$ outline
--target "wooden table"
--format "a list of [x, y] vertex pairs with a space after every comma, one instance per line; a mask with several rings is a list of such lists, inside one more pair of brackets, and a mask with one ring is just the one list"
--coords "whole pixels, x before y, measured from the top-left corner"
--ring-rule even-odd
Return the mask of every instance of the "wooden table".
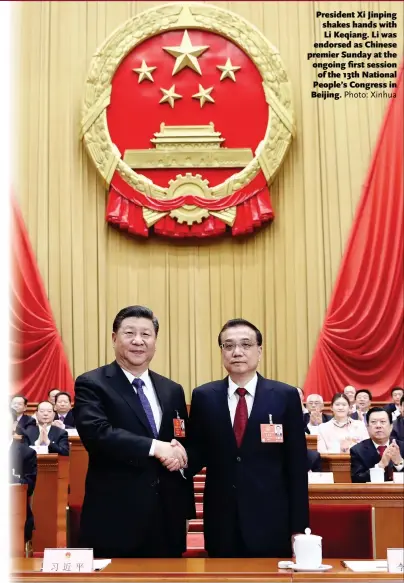
[[384, 484], [325, 484], [309, 486], [309, 498], [311, 504], [371, 504], [375, 509], [376, 553], [376, 558], [385, 559], [387, 555], [387, 548], [404, 548], [404, 488], [401, 484], [386, 483]]
[[307, 448], [311, 450], [317, 451], [317, 435], [313, 435], [305, 434], [306, 438], [306, 440]]
[[70, 507], [81, 507], [84, 499], [85, 485], [85, 481], [88, 465], [88, 454], [81, 441], [80, 437], [76, 436], [69, 436], [70, 452], [69, 493], [68, 502]]
[[28, 582], [41, 581], [56, 582], [60, 581], [75, 582], [93, 582], [99, 580], [104, 583], [111, 582], [183, 582], [238, 582], [259, 583], [304, 581], [308, 583], [312, 581], [320, 582], [353, 581], [363, 582], [402, 581], [401, 575], [397, 575], [385, 573], [354, 573], [350, 570], [342, 567], [340, 560], [328, 560], [324, 559], [323, 563], [332, 565], [333, 569], [325, 573], [296, 573], [291, 570], [281, 570], [277, 567], [278, 559], [114, 559], [102, 572], [87, 574], [51, 573], [45, 574], [40, 572], [42, 559], [13, 559], [10, 580], [14, 582]]
[[69, 457], [55, 454], [38, 454], [37, 459], [37, 479], [33, 497], [33, 503], [32, 508], [34, 516], [35, 528], [33, 535], [33, 552], [42, 552], [47, 547], [66, 547], [66, 511], [68, 491], [69, 471]]
[[350, 462], [350, 454], [325, 454], [321, 453], [322, 467], [322, 471], [327, 472], [333, 472], [334, 476], [334, 483], [351, 483]]
[[10, 543], [10, 550], [11, 556], [18, 557], [25, 557], [25, 548], [24, 531], [26, 519], [27, 505], [27, 484], [10, 484], [9, 487], [10, 519], [11, 536]]

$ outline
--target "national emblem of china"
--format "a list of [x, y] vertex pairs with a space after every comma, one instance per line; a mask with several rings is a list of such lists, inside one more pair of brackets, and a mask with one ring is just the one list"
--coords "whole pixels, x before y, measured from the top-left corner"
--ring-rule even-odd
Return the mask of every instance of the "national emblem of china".
[[174, 237], [206, 237], [220, 234], [230, 228], [233, 235], [248, 233], [273, 218], [269, 187], [286, 154], [294, 132], [294, 119], [291, 97], [291, 86], [278, 52], [258, 30], [238, 15], [209, 4], [170, 3], [144, 12], [124, 23], [109, 37], [93, 56], [86, 83], [81, 132], [87, 150], [108, 187], [107, 221], [134, 234], [147, 237], [151, 228], [158, 234]]

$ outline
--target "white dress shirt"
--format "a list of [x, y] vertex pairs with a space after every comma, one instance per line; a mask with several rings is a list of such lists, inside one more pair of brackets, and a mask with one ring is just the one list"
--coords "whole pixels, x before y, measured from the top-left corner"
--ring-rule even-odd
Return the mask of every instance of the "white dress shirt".
[[[147, 370], [139, 377], [144, 383], [143, 391], [149, 402], [151, 407], [156, 427], [158, 433], [160, 428], [162, 419], [162, 411], [158, 400], [157, 395], [149, 375], [149, 371]], [[130, 372], [126, 370], [121, 367], [125, 375], [131, 384], [136, 377]], [[149, 456], [154, 456], [155, 444], [156, 439], [153, 439], [151, 447], [149, 452]], [[137, 389], [132, 385], [133, 390], [137, 395]]]
[[[385, 444], [378, 444], [372, 440], [372, 442], [374, 445], [377, 451], [378, 451], [377, 448], [381, 446], [383, 447], [384, 446], [388, 447], [390, 444], [388, 440]], [[397, 471], [401, 471], [403, 469], [404, 465], [404, 463], [403, 463], [396, 465], [393, 462], [393, 464]], [[381, 468], [378, 461], [378, 463], [373, 467], [376, 468]]]
[[[234, 419], [237, 406], [240, 396], [235, 392], [239, 387], [229, 376], [228, 397], [228, 403], [232, 426], [234, 423]], [[250, 416], [253, 404], [258, 380], [258, 377], [256, 373], [253, 378], [241, 388], [245, 388], [247, 392], [245, 396], [247, 407], [248, 412], [248, 416]]]

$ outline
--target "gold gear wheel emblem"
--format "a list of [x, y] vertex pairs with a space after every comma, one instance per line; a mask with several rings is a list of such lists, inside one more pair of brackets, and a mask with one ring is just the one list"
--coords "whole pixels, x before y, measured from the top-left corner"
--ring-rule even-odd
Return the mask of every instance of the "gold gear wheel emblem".
[[[214, 198], [211, 193], [208, 180], [202, 178], [201, 174], [193, 175], [189, 172], [184, 175], [177, 175], [175, 180], [170, 180], [167, 192], [167, 198], [172, 199], [187, 195], [191, 195], [203, 198]], [[183, 205], [183, 206], [170, 212], [170, 216], [178, 221], [178, 223], [186, 223], [190, 225], [194, 223], [201, 223], [202, 220], [209, 217], [209, 211], [194, 205]]]

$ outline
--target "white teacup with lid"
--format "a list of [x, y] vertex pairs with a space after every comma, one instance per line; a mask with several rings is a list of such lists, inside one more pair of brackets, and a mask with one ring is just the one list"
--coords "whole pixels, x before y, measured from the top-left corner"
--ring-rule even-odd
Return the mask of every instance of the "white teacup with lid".
[[304, 568], [309, 568], [318, 569], [322, 564], [322, 536], [312, 535], [310, 527], [305, 529], [305, 534], [299, 534], [295, 536], [294, 543], [294, 549], [296, 560], [296, 566]]

